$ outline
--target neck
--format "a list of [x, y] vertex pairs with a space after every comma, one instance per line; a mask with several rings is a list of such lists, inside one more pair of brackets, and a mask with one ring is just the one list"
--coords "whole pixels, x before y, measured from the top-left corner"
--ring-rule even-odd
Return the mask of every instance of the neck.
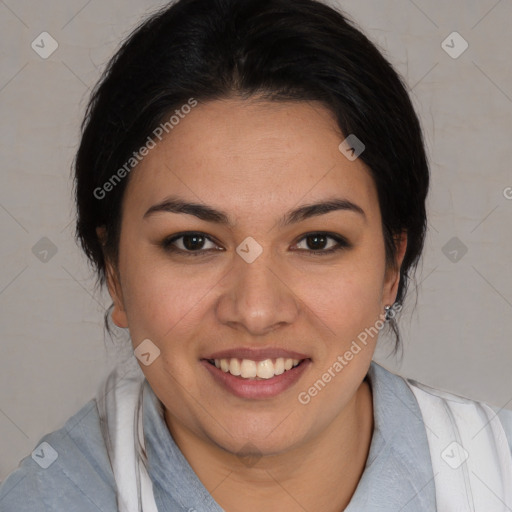
[[340, 512], [348, 505], [364, 470], [371, 442], [373, 427], [373, 408], [371, 388], [366, 379], [340, 415], [318, 436], [285, 453], [260, 457], [249, 453], [241, 464], [239, 455], [228, 454], [213, 444], [198, 440], [194, 434], [178, 425], [165, 411], [166, 421], [172, 436], [203, 484], [222, 508], [228, 512], [254, 512], [264, 510], [286, 510], [290, 512], [303, 512], [307, 510], [322, 510], [326, 512]]

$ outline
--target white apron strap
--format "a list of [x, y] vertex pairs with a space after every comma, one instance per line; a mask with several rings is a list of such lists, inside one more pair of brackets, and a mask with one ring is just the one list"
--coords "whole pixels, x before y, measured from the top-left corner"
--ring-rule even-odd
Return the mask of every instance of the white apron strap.
[[[141, 512], [158, 512], [154, 496], [153, 485], [147, 469], [147, 455], [145, 446], [145, 442], [143, 430], [143, 401], [141, 398], [138, 412], [138, 432], [140, 451], [140, 455], [138, 463], [141, 501]], [[142, 396], [144, 381], [141, 387], [141, 397]]]
[[437, 508], [438, 512], [456, 512], [464, 510], [470, 512], [510, 512], [512, 508], [512, 457], [504, 430], [499, 419], [492, 409], [485, 404], [434, 389], [409, 379], [405, 379], [418, 401], [425, 425], [435, 480]]
[[118, 508], [119, 512], [157, 512], [151, 481], [146, 468], [147, 461], [142, 424], [142, 392], [145, 378], [137, 363], [129, 362], [118, 366], [114, 369], [99, 387], [96, 399], [102, 430], [116, 483]]

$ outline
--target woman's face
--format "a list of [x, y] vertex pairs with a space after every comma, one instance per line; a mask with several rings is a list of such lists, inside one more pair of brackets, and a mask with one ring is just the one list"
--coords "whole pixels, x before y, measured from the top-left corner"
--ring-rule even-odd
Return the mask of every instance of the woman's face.
[[[117, 276], [108, 283], [115, 302], [113, 317], [118, 326], [129, 327], [134, 349], [145, 340], [141, 367], [155, 393], [165, 406], [168, 425], [235, 454], [249, 443], [263, 454], [282, 452], [313, 440], [347, 412], [367, 372], [376, 343], [375, 327], [382, 327], [383, 306], [394, 303], [399, 274], [385, 267], [385, 250], [377, 192], [371, 177], [361, 160], [350, 161], [338, 148], [343, 139], [332, 116], [321, 104], [301, 102], [271, 102], [231, 99], [198, 105], [143, 159], [131, 176], [124, 196]], [[336, 209], [320, 206], [337, 202]], [[196, 207], [175, 206], [194, 202]]]

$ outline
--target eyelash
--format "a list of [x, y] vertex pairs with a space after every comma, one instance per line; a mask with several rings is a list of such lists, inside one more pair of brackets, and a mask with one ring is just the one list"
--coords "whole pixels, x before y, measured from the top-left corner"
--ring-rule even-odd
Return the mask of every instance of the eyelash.
[[[201, 249], [196, 251], [188, 251], [176, 248], [172, 244], [178, 240], [187, 236], [199, 236], [211, 242], [216, 243], [213, 239], [201, 232], [184, 232], [164, 239], [161, 243], [162, 248], [167, 252], [174, 253], [179, 253], [185, 256], [193, 256], [191, 257], [203, 256], [210, 251], [218, 251], [215, 249], [209, 249], [205, 250]], [[312, 255], [322, 256], [332, 254], [341, 250], [351, 248], [351, 244], [344, 238], [336, 234], [325, 232], [310, 232], [302, 236], [297, 243], [297, 244], [309, 237], [318, 235], [330, 238], [337, 242], [337, 245], [329, 249], [323, 250], [316, 250], [298, 249], [299, 252], [306, 252]]]

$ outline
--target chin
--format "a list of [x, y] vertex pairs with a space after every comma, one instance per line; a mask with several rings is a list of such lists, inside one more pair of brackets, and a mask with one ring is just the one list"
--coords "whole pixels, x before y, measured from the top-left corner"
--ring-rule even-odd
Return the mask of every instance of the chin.
[[246, 453], [261, 456], [276, 455], [288, 451], [298, 444], [307, 436], [307, 432], [301, 431], [307, 426], [302, 423], [300, 432], [297, 426], [290, 423], [293, 421], [289, 412], [284, 414], [267, 416], [266, 418], [261, 418], [261, 414], [257, 415], [247, 415], [246, 418], [224, 423], [223, 426], [228, 425], [225, 430], [221, 428], [213, 432], [206, 430], [205, 434], [213, 443], [229, 453], [242, 456]]

